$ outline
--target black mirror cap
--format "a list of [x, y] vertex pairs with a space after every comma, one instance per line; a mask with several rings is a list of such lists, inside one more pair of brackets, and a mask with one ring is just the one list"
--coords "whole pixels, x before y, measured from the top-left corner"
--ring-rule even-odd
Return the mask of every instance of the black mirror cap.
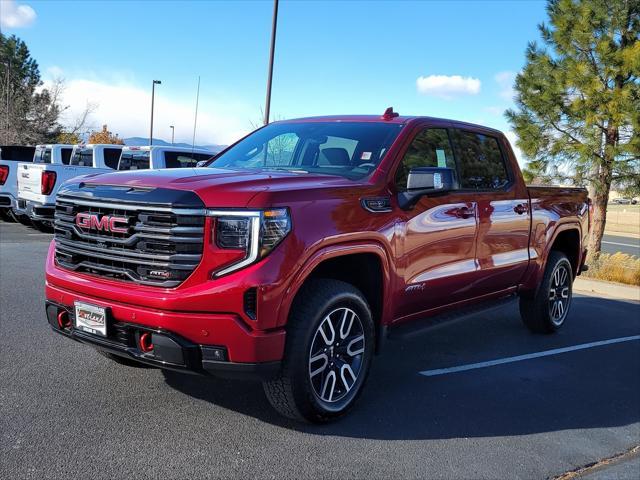
[[407, 181], [407, 188], [405, 192], [400, 192], [398, 198], [399, 206], [404, 209], [410, 209], [423, 196], [427, 194], [440, 194], [448, 192], [454, 188], [454, 173], [453, 169], [444, 167], [418, 167], [410, 170]]

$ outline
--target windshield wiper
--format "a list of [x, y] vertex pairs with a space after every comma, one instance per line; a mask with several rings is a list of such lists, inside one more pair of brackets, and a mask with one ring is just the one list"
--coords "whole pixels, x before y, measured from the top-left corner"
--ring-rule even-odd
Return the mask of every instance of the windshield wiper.
[[262, 167], [265, 169], [270, 170], [274, 170], [290, 172], [297, 173], [304, 173], [308, 174], [310, 172], [309, 171], [301, 169], [295, 168], [275, 167]]

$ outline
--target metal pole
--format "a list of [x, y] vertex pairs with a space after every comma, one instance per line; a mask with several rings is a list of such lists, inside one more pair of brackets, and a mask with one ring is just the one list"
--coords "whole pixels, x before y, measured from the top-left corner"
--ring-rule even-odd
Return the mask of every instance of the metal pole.
[[175, 129], [173, 125], [171, 125], [170, 127], [172, 130], [172, 134], [171, 141], [172, 147], [174, 144], [174, 137]]
[[267, 85], [266, 101], [264, 123], [265, 125], [269, 123], [270, 113], [270, 109], [272, 85], [273, 69], [275, 49], [277, 23], [278, 7], [279, 0], [274, 0], [274, 7], [272, 21], [272, 28], [270, 49], [269, 66]]
[[197, 92], [195, 109], [194, 124], [193, 132], [192, 145], [192, 156], [195, 148], [195, 140], [196, 132], [197, 120], [198, 110], [199, 98], [200, 80], [200, 76], [198, 76], [198, 79]]
[[150, 130], [150, 136], [149, 145], [152, 145], [153, 139], [153, 129], [154, 111], [154, 107], [155, 85], [157, 84], [161, 84], [161, 81], [157, 80], [153, 80], [152, 85], [151, 111]]

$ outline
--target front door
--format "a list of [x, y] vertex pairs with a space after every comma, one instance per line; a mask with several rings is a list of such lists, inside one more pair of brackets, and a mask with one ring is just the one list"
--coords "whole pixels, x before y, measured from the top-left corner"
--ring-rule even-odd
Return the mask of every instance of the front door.
[[[402, 298], [393, 317], [402, 322], [404, 317], [466, 299], [472, 289], [478, 268], [475, 256], [476, 237], [478, 228], [477, 205], [473, 193], [453, 191], [447, 194], [423, 196], [411, 210], [397, 210], [403, 221], [398, 225], [400, 237], [398, 258], [402, 281], [400, 294]], [[456, 167], [448, 129], [434, 127], [419, 130], [403, 157], [396, 174], [396, 189], [405, 191], [409, 169], [417, 167]]]

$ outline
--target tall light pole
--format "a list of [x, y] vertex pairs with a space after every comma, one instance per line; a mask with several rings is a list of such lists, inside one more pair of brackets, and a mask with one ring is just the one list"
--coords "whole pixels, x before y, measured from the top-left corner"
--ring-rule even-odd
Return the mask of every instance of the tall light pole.
[[153, 139], [153, 131], [154, 109], [155, 84], [161, 84], [161, 80], [153, 80], [152, 85], [151, 111], [150, 132], [150, 138], [149, 145], [152, 145]]
[[269, 123], [272, 84], [273, 70], [277, 24], [278, 6], [278, 0], [274, 0], [274, 7], [272, 21], [272, 28], [270, 49], [269, 66], [267, 85], [266, 101], [264, 123], [265, 125]]
[[173, 146], [174, 142], [174, 137], [175, 127], [172, 125], [170, 125], [170, 127], [172, 131], [171, 143]]

